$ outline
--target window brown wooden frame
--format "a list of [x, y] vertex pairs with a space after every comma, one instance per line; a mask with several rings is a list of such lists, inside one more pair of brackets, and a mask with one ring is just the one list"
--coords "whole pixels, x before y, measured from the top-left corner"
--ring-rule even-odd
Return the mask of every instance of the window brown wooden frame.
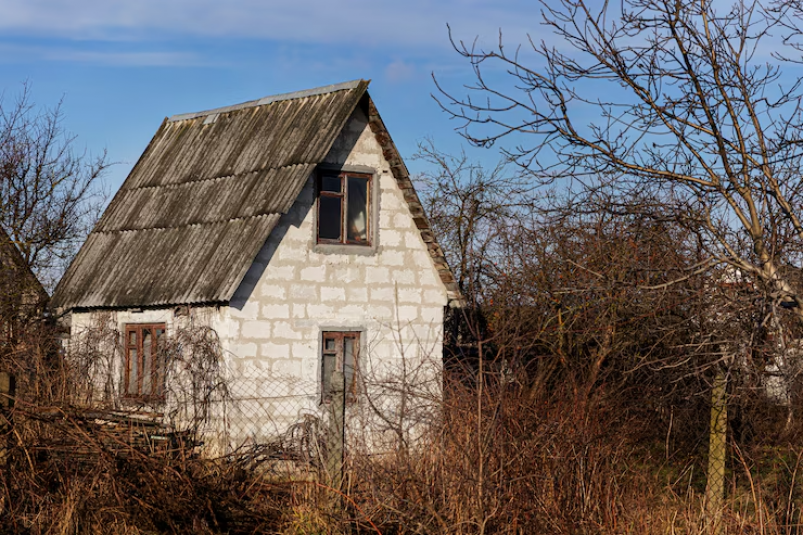
[[[320, 244], [355, 245], [371, 246], [373, 216], [372, 199], [372, 185], [373, 175], [364, 173], [344, 172], [322, 170], [317, 174], [316, 189], [316, 241]], [[351, 219], [349, 211], [349, 185], [350, 179], [357, 179], [365, 181], [365, 204], [364, 239], [349, 239], [349, 233], [348, 224]], [[325, 218], [322, 213], [322, 208], [325, 202], [333, 206], [332, 201], [338, 203], [340, 212], [339, 219], [340, 226], [337, 238], [321, 235], [321, 223]], [[336, 192], [332, 186], [339, 180], [339, 188]]]
[[[159, 342], [165, 334], [166, 328], [164, 323], [150, 323], [146, 324], [127, 324], [125, 328], [124, 340], [125, 350], [125, 361], [123, 390], [125, 398], [147, 401], [159, 401], [164, 399], [164, 369], [163, 358], [159, 350]], [[146, 343], [145, 338], [149, 338], [150, 342]]]
[[[332, 392], [331, 374], [336, 371], [344, 373], [344, 377], [347, 403], [356, 401], [359, 365], [360, 343], [360, 332], [323, 331], [321, 338], [321, 388], [322, 400], [325, 404], [331, 400]], [[349, 363], [348, 351], [351, 347], [351, 363]]]

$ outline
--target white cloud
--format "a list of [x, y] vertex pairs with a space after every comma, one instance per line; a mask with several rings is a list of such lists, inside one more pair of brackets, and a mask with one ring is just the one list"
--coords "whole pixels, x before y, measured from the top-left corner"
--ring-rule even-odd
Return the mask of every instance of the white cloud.
[[413, 64], [398, 60], [395, 60], [387, 65], [385, 69], [385, 76], [389, 82], [394, 83], [404, 82], [414, 77], [416, 69]]
[[159, 51], [123, 51], [83, 50], [73, 47], [11, 44], [7, 43], [0, 43], [0, 63], [11, 63], [35, 61], [46, 61], [88, 63], [104, 65], [123, 66], [191, 66], [205, 64], [201, 59], [193, 54], [181, 52]]
[[250, 38], [309, 43], [379, 44], [384, 43], [431, 46], [447, 46], [445, 23], [449, 22], [465, 39], [481, 33], [493, 41], [500, 26], [512, 34], [523, 35], [522, 21], [537, 25], [539, 17], [534, 3], [518, 0], [492, 3], [475, 0], [410, 0], [403, 2], [392, 0], [353, 0], [340, 2], [329, 0], [298, 0], [293, 2], [262, 0], [139, 0], [84, 0], [69, 2], [61, 0], [0, 0], [0, 30], [7, 34], [100, 40], [145, 39], [157, 34], [167, 38], [188, 35], [203, 37]]

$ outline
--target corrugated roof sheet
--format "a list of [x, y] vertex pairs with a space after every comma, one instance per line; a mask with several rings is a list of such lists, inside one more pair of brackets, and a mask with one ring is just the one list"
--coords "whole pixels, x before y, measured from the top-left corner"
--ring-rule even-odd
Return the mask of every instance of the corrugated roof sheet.
[[0, 291], [3, 296], [4, 306], [10, 306], [19, 307], [18, 313], [23, 315], [31, 313], [47, 302], [49, 298], [47, 292], [26, 261], [19, 250], [5, 230], [0, 227]]
[[281, 215], [289, 210], [315, 166], [322, 161], [365, 92], [369, 82], [360, 80], [338, 85], [270, 97], [230, 107], [176, 116], [165, 120], [53, 293], [52, 306], [65, 308], [128, 307], [229, 301]]

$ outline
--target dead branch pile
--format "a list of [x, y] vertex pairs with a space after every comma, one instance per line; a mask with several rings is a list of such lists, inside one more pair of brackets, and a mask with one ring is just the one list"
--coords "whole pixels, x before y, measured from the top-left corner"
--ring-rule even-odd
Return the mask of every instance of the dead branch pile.
[[212, 461], [198, 459], [192, 444], [184, 443], [180, 436], [161, 433], [152, 425], [102, 421], [86, 415], [54, 410], [50, 415], [38, 410], [25, 415], [15, 410], [15, 423], [7, 434], [0, 503], [3, 509], [0, 531], [10, 533], [247, 533], [269, 532], [278, 525], [291, 488], [280, 483], [272, 483], [257, 472], [246, 468], [243, 456]]

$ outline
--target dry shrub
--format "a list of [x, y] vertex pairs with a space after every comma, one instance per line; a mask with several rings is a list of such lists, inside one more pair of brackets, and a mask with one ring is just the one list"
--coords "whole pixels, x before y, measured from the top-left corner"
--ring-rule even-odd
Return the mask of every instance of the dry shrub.
[[[226, 390], [215, 365], [215, 338], [202, 329], [180, 340], [194, 365], [183, 369], [201, 378], [202, 389], [190, 391], [191, 417], [176, 419], [194, 424], [180, 429], [151, 427], [128, 420], [111, 423], [99, 410], [67, 403], [77, 392], [66, 383], [72, 372], [53, 353], [52, 334], [30, 335], [1, 354], [4, 365], [19, 376], [17, 404], [0, 434], [0, 532], [40, 534], [249, 533], [315, 534], [332, 533], [520, 534], [706, 533], [703, 499], [706, 407], [682, 391], [674, 397], [652, 394], [660, 378], [617, 380], [617, 374], [557, 373], [544, 380], [529, 380], [489, 362], [479, 382], [477, 372], [448, 372], [439, 411], [404, 415], [422, 425], [419, 441], [395, 440], [396, 449], [379, 455], [349, 450], [343, 489], [331, 489], [312, 472], [276, 472], [263, 444], [217, 459], [201, 459], [194, 444], [207, 416], [208, 401]], [[787, 411], [765, 405], [742, 396], [733, 402], [731, 457], [727, 506], [723, 516], [723, 533], [798, 534], [803, 500], [801, 432]], [[422, 388], [412, 380], [411, 395]]]
[[[65, 412], [54, 418], [45, 416], [39, 407], [34, 413], [15, 412], [16, 422], [8, 438], [8, 457], [2, 471], [2, 495], [3, 511], [0, 530], [5, 533], [248, 533], [272, 532], [279, 525], [290, 496], [291, 486], [271, 482], [259, 471], [247, 469], [245, 456], [212, 460], [199, 459], [191, 444], [158, 440], [166, 436], [143, 428], [102, 424]], [[16, 440], [20, 427], [29, 427], [26, 441]]]
[[82, 359], [63, 360], [59, 354], [53, 326], [42, 323], [14, 343], [0, 348], [0, 369], [10, 370], [17, 379], [15, 404], [12, 410], [0, 411], [0, 533], [58, 534], [251, 533], [276, 532], [285, 522], [285, 511], [292, 502], [293, 484], [272, 480], [247, 451], [217, 459], [203, 459], [199, 454], [200, 429], [208, 417], [208, 405], [222, 389], [217, 371], [216, 339], [206, 330], [182, 331], [173, 343], [182, 345], [182, 356], [193, 361], [181, 369], [195, 380], [184, 404], [173, 405], [184, 409], [181, 428], [135, 416], [75, 388], [79, 384], [90, 384], [96, 368], [87, 364], [101, 362], [104, 336], [94, 337]]
[[350, 460], [354, 475], [353, 497], [385, 533], [594, 533], [616, 526], [625, 518], [631, 502], [644, 502], [651, 494], [644, 475], [630, 468], [635, 449], [624, 430], [638, 423], [630, 421], [604, 389], [589, 391], [567, 384], [548, 392], [546, 388], [527, 389], [514, 382], [499, 381], [489, 376], [479, 390], [476, 384], [455, 380], [447, 382], [441, 422], [432, 428], [432, 434], [415, 447], [379, 457], [356, 456]]
[[[379, 456], [353, 455], [350, 459], [350, 520], [371, 533], [368, 517], [381, 533], [585, 534], [712, 533], [705, 512], [705, 441], [702, 435], [695, 454], [683, 439], [678, 445], [666, 431], [662, 408], [634, 407], [639, 394], [601, 384], [591, 385], [568, 378], [549, 387], [543, 384], [527, 387], [498, 375], [488, 374], [481, 386], [464, 378], [446, 381], [441, 417], [421, 443]], [[803, 453], [798, 434], [788, 431], [786, 443], [755, 441], [741, 447], [731, 440], [727, 497], [719, 534], [799, 534], [803, 499]], [[678, 418], [674, 426], [694, 423], [692, 418]]]
[[[487, 373], [481, 384], [464, 376], [446, 380], [442, 408], [420, 441], [411, 445], [399, 440], [398, 449], [378, 456], [350, 452], [342, 491], [329, 488], [312, 474], [278, 474], [256, 449], [213, 460], [199, 458], [193, 444], [167, 430], [101, 422], [84, 409], [34, 405], [21, 401], [11, 414], [13, 424], [4, 435], [6, 458], [0, 474], [0, 532], [40, 534], [241, 533], [323, 534], [350, 533], [504, 534], [575, 533], [706, 533], [699, 459], [671, 456], [646, 428], [661, 420], [628, 406], [636, 396], [602, 384], [592, 385], [572, 379], [526, 386], [507, 375]], [[748, 448], [733, 448], [728, 506], [723, 516], [723, 533], [795, 534], [800, 518], [802, 448], [791, 444], [784, 447], [756, 444]]]

